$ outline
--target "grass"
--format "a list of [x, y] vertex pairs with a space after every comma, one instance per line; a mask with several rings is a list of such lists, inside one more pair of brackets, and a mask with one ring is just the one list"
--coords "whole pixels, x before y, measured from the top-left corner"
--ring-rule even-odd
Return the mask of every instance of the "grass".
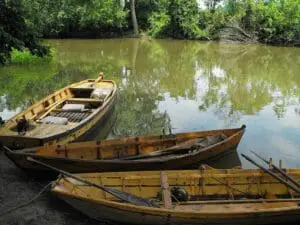
[[22, 51], [16, 50], [18, 49], [13, 49], [12, 53], [11, 54], [11, 58], [10, 63], [13, 64], [35, 64], [44, 63], [48, 63], [54, 60], [55, 58], [56, 52], [57, 51], [53, 48], [50, 49], [50, 54], [46, 56], [43, 57], [39, 57], [30, 53], [30, 51], [26, 49]]

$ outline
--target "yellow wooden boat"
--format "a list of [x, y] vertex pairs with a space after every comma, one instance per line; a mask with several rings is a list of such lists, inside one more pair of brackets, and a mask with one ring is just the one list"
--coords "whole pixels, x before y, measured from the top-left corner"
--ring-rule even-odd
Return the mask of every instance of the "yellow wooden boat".
[[236, 149], [244, 133], [246, 127], [244, 124], [241, 128], [213, 130], [183, 133], [169, 135], [130, 137], [123, 137], [119, 139], [114, 139], [99, 141], [84, 142], [72, 143], [64, 145], [55, 145], [31, 148], [12, 151], [6, 148], [5, 153], [17, 166], [28, 172], [39, 173], [43, 174], [49, 169], [26, 160], [27, 157], [31, 157], [63, 170], [70, 172], [80, 173], [93, 172], [130, 171], [143, 170], [177, 169], [190, 168], [194, 165], [198, 167], [200, 162], [204, 162], [218, 155], [222, 155]]
[[104, 121], [113, 108], [116, 97], [116, 85], [114, 81], [110, 80], [104, 80], [101, 72], [97, 79], [88, 79], [68, 86], [59, 90], [43, 99], [12, 118], [0, 127], [0, 145], [9, 147], [15, 149], [19, 149], [37, 146], [48, 145], [59, 143], [68, 143], [85, 135], [97, 124]]
[[[155, 202], [158, 207], [142, 206], [122, 201], [96, 187], [90, 186], [73, 178], [62, 176], [55, 182], [51, 191], [78, 210], [95, 219], [102, 220], [107, 220], [123, 224], [152, 224], [171, 225], [175, 224], [222, 225], [238, 225], [245, 224], [249, 225], [276, 224], [287, 224], [300, 221], [300, 198], [283, 184], [278, 182], [278, 180], [258, 169], [214, 169], [207, 166], [201, 166], [199, 170], [157, 171], [103, 173], [73, 174], [88, 181], [135, 195]], [[286, 169], [287, 174], [298, 180], [300, 179], [300, 169]]]

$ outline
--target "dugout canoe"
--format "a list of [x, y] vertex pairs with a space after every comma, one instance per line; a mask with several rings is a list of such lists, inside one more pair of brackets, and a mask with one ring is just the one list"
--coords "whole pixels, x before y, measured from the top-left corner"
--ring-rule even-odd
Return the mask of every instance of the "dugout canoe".
[[120, 171], [174, 169], [192, 168], [190, 167], [198, 168], [199, 163], [212, 159], [213, 157], [222, 155], [230, 152], [237, 147], [245, 131], [246, 127], [244, 124], [241, 128], [229, 129], [213, 130], [155, 136], [125, 137], [114, 139], [99, 141], [84, 142], [72, 143], [64, 145], [53, 145], [12, 151], [6, 148], [6, 155], [19, 167], [28, 172], [45, 174], [43, 173], [49, 169], [26, 160], [29, 156], [48, 164], [69, 172], [78, 173], [97, 172]]
[[[114, 222], [118, 224], [134, 224], [177, 225], [182, 224], [189, 225], [256, 225], [279, 224], [287, 224], [300, 221], [300, 198], [292, 191], [272, 177], [257, 169], [213, 169], [203, 165], [200, 170], [147, 171], [133, 172], [72, 174], [94, 183], [126, 192], [156, 202], [157, 207], [142, 206], [122, 201], [98, 188], [90, 186], [75, 179], [62, 176], [52, 185], [52, 192], [79, 211], [94, 219]], [[300, 179], [300, 169], [286, 169], [288, 174], [298, 180]]]
[[61, 89], [43, 99], [7, 121], [0, 128], [0, 146], [6, 146], [12, 149], [20, 149], [38, 146], [55, 144], [60, 143], [67, 143], [73, 141], [86, 135], [91, 128], [103, 121], [112, 110], [116, 97], [116, 85], [114, 81], [110, 80], [104, 80], [101, 72], [97, 79], [88, 79], [72, 84]]

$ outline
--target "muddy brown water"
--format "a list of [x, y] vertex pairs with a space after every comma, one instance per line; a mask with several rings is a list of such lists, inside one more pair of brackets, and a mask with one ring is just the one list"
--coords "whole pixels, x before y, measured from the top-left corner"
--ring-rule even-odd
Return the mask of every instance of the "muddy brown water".
[[[300, 48], [292, 48], [257, 45], [244, 45], [209, 42], [169, 40], [131, 39], [73, 40], [46, 40], [45, 42], [55, 49], [54, 58], [49, 62], [36, 62], [20, 64], [12, 64], [0, 68], [0, 116], [6, 120], [31, 104], [57, 89], [73, 82], [88, 78], [95, 78], [98, 72], [103, 71], [107, 78], [114, 79], [118, 85], [119, 96], [115, 111], [117, 116], [107, 134], [103, 136], [99, 131], [98, 139], [134, 135], [162, 134], [164, 129], [167, 133], [170, 127], [173, 133], [201, 130], [235, 127], [247, 124], [246, 132], [237, 150], [237, 154], [226, 159], [215, 161], [213, 166], [230, 168], [234, 164], [240, 164], [244, 167], [253, 167], [239, 156], [241, 152], [250, 155], [249, 150], [254, 150], [265, 157], [272, 156], [275, 163], [282, 159], [285, 167], [300, 167], [300, 153]], [[35, 203], [0, 218], [0, 224], [92, 224], [96, 222], [78, 214], [52, 196], [45, 194]], [[6, 209], [22, 203], [38, 193], [44, 183], [39, 183], [21, 172], [1, 154], [0, 159], [0, 213]]]

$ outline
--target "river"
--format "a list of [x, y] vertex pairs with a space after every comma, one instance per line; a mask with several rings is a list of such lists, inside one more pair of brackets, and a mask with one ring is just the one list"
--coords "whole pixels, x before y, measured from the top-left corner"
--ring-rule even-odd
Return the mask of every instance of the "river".
[[[0, 116], [7, 119], [34, 102], [55, 90], [70, 83], [84, 79], [96, 77], [100, 71], [104, 72], [106, 78], [113, 79], [117, 81], [119, 92], [119, 99], [116, 109], [117, 118], [108, 137], [116, 137], [132, 135], [139, 135], [162, 134], [162, 130], [170, 127], [173, 133], [234, 127], [239, 127], [245, 123], [247, 127], [246, 132], [238, 148], [238, 153], [245, 153], [250, 154], [248, 150], [254, 150], [264, 156], [272, 156], [276, 164], [282, 158], [284, 166], [293, 167], [300, 167], [300, 137], [300, 52], [300, 48], [277, 47], [260, 45], [253, 45], [177, 40], [122, 39], [81, 40], [71, 39], [63, 40], [46, 40], [45, 42], [55, 49], [53, 61], [28, 64], [13, 64], [0, 68]], [[243, 167], [253, 167], [245, 161], [240, 157]]]

